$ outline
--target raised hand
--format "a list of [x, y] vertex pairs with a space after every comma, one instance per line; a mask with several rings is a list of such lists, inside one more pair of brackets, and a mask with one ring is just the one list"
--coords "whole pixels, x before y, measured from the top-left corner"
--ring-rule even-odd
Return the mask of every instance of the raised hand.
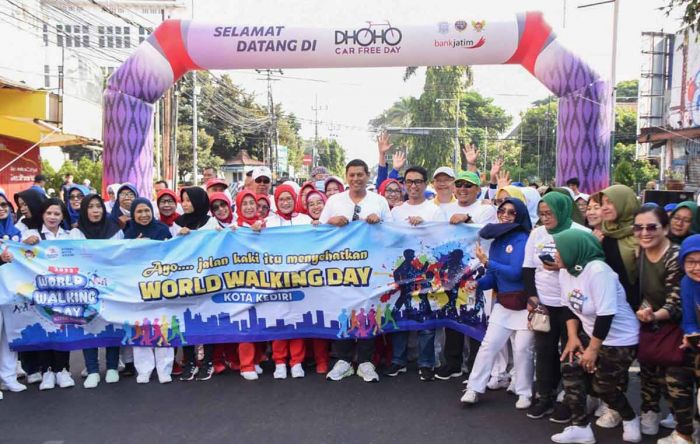
[[389, 134], [385, 131], [384, 131], [377, 136], [377, 144], [380, 155], [385, 154], [392, 148], [391, 142], [391, 138]]
[[490, 183], [496, 184], [498, 179], [498, 174], [499, 174], [504, 163], [505, 162], [501, 159], [497, 159], [492, 163], [492, 167], [490, 173]]
[[393, 155], [392, 160], [392, 165], [393, 169], [398, 171], [402, 168], [406, 161], [406, 156], [403, 152], [399, 151], [398, 151]]
[[502, 171], [497, 174], [497, 183], [498, 189], [508, 186], [512, 183], [511, 182], [510, 176], [508, 171]]
[[466, 159], [468, 165], [474, 165], [477, 163], [479, 152], [474, 144], [470, 144], [462, 148], [463, 153]]

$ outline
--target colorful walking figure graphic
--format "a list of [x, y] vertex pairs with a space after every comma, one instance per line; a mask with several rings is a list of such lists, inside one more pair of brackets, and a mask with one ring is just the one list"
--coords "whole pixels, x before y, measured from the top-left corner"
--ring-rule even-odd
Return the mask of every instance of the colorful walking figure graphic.
[[180, 343], [182, 345], [188, 345], [180, 329], [180, 324], [178, 319], [174, 314], [171, 318], [171, 324], [170, 322], [171, 330], [171, 335], [167, 337], [169, 342], [170, 342], [177, 337], [179, 337]]
[[348, 331], [349, 334], [356, 330], [360, 331], [359, 330], [359, 325], [355, 309], [354, 308], [351, 312], [350, 321], [350, 327]]
[[367, 314], [368, 328], [368, 333], [375, 334], [377, 333], [377, 328], [376, 311], [374, 307], [374, 305], [373, 304]]
[[151, 346], [153, 338], [152, 330], [150, 320], [145, 317], [142, 322], [142, 339], [141, 344], [147, 346]]
[[[152, 340], [156, 342], [156, 345], [160, 346], [164, 345], [169, 346], [166, 335], [163, 335], [163, 326], [159, 324], [159, 318], [154, 319], [152, 324], [154, 333]], [[165, 330], [167, 332], [167, 326]]]
[[142, 328], [139, 321], [135, 321], [134, 324], [134, 335], [131, 339], [131, 342], [134, 343], [139, 339], [142, 338], [143, 334]]
[[375, 335], [383, 332], [382, 325], [382, 317], [383, 313], [381, 304], [378, 304], [375, 313], [375, 328], [374, 333]]
[[158, 346], [163, 346], [161, 345], [169, 346], [168, 335], [169, 324], [165, 315], [164, 314], [161, 318], [160, 327], [160, 338], [157, 343]]
[[362, 337], [366, 337], [367, 335], [367, 316], [365, 313], [364, 308], [361, 308], [359, 314], [357, 314], [357, 319], [359, 331], [359, 336]]
[[132, 326], [127, 322], [125, 321], [123, 325], [124, 333], [124, 335], [121, 342], [122, 345], [128, 345], [132, 344], [132, 336], [134, 333]]
[[346, 308], [343, 308], [340, 313], [337, 320], [338, 320], [340, 326], [337, 335], [338, 338], [343, 338], [348, 337], [348, 333], [349, 317]]
[[382, 328], [384, 328], [390, 323], [391, 323], [394, 330], [398, 330], [399, 328], [394, 318], [393, 317], [393, 310], [390, 304], [388, 303], [387, 303], [384, 309], [384, 321], [382, 324]]
[[398, 311], [403, 307], [409, 311], [412, 309], [411, 299], [413, 291], [416, 286], [416, 281], [419, 276], [425, 273], [429, 264], [421, 264], [419, 260], [416, 260], [417, 264], [414, 264], [415, 252], [413, 249], [407, 249], [403, 251], [404, 261], [394, 270], [393, 275], [394, 281], [399, 287], [400, 294], [394, 305], [394, 310]]

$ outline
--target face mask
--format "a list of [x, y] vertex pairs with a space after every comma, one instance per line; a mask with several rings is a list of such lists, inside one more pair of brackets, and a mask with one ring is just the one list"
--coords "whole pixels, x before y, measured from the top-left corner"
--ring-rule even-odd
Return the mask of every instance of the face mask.
[[324, 190], [325, 188], [325, 181], [323, 180], [319, 180], [314, 183], [315, 188], [318, 190]]

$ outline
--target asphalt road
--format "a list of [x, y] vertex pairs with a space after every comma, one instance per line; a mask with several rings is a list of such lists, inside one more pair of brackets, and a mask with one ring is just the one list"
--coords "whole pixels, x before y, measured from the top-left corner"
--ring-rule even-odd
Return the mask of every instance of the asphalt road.
[[[544, 420], [532, 420], [514, 408], [515, 397], [503, 391], [487, 393], [476, 407], [462, 408], [459, 402], [462, 388], [461, 378], [448, 381], [420, 382], [415, 369], [396, 378], [384, 378], [377, 384], [364, 383], [357, 376], [338, 382], [328, 382], [323, 376], [307, 371], [307, 377], [299, 380], [274, 380], [269, 365], [259, 381], [245, 382], [237, 373], [227, 372], [206, 382], [159, 384], [155, 377], [149, 385], [136, 384], [135, 378], [123, 378], [118, 384], [108, 385], [103, 381], [96, 390], [82, 389], [82, 355], [74, 351], [72, 359], [76, 387], [42, 392], [34, 385], [22, 393], [4, 393], [5, 399], [0, 402], [0, 443], [13, 443], [200, 443], [383, 443], [548, 443], [551, 435], [562, 430], [563, 426]], [[599, 443], [621, 443], [621, 428], [606, 430], [594, 427]], [[631, 375], [630, 392], [638, 393], [639, 381], [637, 375]], [[639, 406], [639, 395], [632, 395], [633, 405]], [[656, 437], [643, 442], [656, 443]], [[661, 437], [671, 432], [663, 429]]]

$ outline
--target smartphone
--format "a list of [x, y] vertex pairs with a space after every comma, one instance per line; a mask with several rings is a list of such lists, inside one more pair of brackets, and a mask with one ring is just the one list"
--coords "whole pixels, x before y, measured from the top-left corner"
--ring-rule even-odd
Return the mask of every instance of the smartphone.
[[539, 259], [544, 263], [555, 264], [556, 262], [555, 258], [550, 254], [548, 253], [543, 254], [539, 255]]

